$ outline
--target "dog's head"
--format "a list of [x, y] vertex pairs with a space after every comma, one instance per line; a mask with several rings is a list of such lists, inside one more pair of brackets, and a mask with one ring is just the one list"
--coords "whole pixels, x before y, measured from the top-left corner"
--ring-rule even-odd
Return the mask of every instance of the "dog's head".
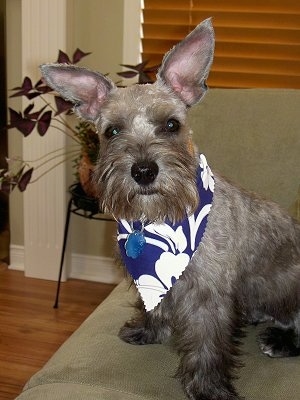
[[74, 103], [74, 110], [78, 116], [95, 124], [100, 140], [100, 152], [95, 174], [95, 182], [98, 188], [100, 204], [107, 211], [113, 213], [115, 217], [130, 220], [146, 219], [150, 221], [169, 219], [175, 221], [182, 219], [188, 213], [195, 209], [199, 201], [197, 189], [195, 184], [198, 159], [190, 137], [192, 133], [186, 122], [188, 108], [201, 100], [207, 90], [206, 83], [214, 53], [214, 32], [209, 18], [196, 27], [188, 36], [165, 55], [155, 83], [150, 85], [134, 85], [127, 88], [117, 88], [110, 79], [99, 73], [71, 65], [55, 64], [45, 64], [40, 67], [46, 82], [64, 98]]

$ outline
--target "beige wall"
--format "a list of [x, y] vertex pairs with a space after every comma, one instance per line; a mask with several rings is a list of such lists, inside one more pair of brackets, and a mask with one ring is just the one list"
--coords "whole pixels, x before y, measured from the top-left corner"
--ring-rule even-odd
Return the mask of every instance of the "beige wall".
[[82, 60], [81, 64], [100, 71], [101, 73], [115, 72], [120, 70], [119, 64], [122, 64], [123, 48], [123, 32], [124, 28], [123, 19], [123, 1], [117, 0], [110, 1], [100, 0], [69, 0], [69, 41], [68, 45], [70, 53], [78, 47], [84, 51], [93, 52], [88, 57]]
[[[82, 61], [81, 64], [104, 73], [112, 72], [112, 79], [117, 78], [114, 73], [121, 70], [120, 64], [126, 62], [136, 62], [136, 60], [129, 59], [124, 56], [124, 17], [126, 13], [126, 23], [128, 16], [128, 11], [133, 5], [136, 9], [138, 0], [113, 0], [109, 1], [101, 0], [68, 0], [68, 28], [67, 49], [62, 49], [70, 54], [78, 47], [84, 51], [93, 53]], [[72, 215], [69, 240], [69, 248], [74, 253], [106, 256], [110, 257], [113, 251], [112, 238], [115, 229], [112, 223], [85, 220]], [[20, 84], [23, 78], [21, 72], [22, 51], [21, 44], [21, 12], [22, 0], [10, 0], [7, 4], [7, 55], [8, 89]], [[11, 195], [10, 208], [11, 243], [21, 247], [24, 243], [23, 208], [23, 196], [17, 191]], [[9, 150], [10, 156], [22, 154], [22, 135], [16, 131], [9, 131]], [[19, 99], [9, 99], [9, 105], [14, 108], [21, 109], [21, 103]], [[69, 167], [68, 175], [70, 184], [72, 180], [72, 172]], [[133, 24], [138, 21], [135, 16]]]
[[[71, 52], [78, 47], [83, 51], [92, 52], [92, 54], [82, 60], [80, 64], [104, 73], [111, 73], [120, 71], [119, 63], [122, 63], [123, 47], [123, 1], [117, 0], [112, 1], [98, 0], [74, 0], [70, 2], [70, 25], [72, 28], [70, 34], [69, 47]], [[70, 251], [81, 254], [99, 255], [109, 257], [113, 256], [113, 251], [112, 238], [115, 231], [115, 227], [114, 223], [109, 223], [89, 220], [72, 215], [70, 229], [70, 239], [69, 244]], [[114, 73], [111, 77], [115, 78]]]

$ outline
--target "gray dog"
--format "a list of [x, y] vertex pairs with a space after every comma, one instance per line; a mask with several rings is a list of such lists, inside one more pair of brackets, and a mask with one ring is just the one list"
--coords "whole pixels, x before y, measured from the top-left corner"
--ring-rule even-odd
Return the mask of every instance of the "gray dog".
[[134, 344], [162, 343], [170, 337], [181, 357], [177, 374], [189, 399], [214, 400], [240, 399], [232, 383], [238, 363], [238, 340], [241, 324], [269, 320], [275, 322], [258, 337], [262, 352], [272, 357], [297, 356], [300, 351], [300, 225], [275, 205], [238, 188], [217, 174], [212, 174], [204, 156], [198, 153], [191, 140], [192, 133], [187, 122], [187, 110], [202, 98], [206, 91], [206, 81], [213, 58], [214, 48], [214, 33], [210, 20], [206, 20], [169, 52], [165, 56], [154, 85], [136, 85], [126, 88], [117, 88], [111, 80], [99, 73], [69, 65], [47, 64], [40, 67], [48, 85], [74, 104], [77, 115], [95, 124], [99, 133], [101, 149], [95, 176], [101, 207], [112, 213], [119, 222], [118, 239], [122, 256], [138, 287], [144, 305], [139, 304], [136, 316], [121, 328], [120, 336], [124, 341]]

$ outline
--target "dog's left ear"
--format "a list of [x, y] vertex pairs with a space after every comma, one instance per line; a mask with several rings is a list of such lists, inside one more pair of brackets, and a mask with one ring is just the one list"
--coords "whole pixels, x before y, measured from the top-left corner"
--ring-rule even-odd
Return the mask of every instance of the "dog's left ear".
[[184, 39], [165, 55], [160, 69], [158, 72], [158, 80], [161, 80], [173, 90], [184, 102], [187, 106], [191, 106], [199, 101], [204, 95], [207, 89], [206, 82], [213, 59], [214, 49], [214, 31], [211, 23], [211, 19], [207, 19], [200, 24]]

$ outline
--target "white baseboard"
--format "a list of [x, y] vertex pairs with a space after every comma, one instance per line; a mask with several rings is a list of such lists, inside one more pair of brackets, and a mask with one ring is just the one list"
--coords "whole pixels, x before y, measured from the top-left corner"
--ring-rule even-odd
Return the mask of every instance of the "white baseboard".
[[[71, 265], [70, 271], [68, 275], [69, 278], [79, 279], [98, 282], [109, 283], [119, 283], [124, 275], [122, 269], [117, 267], [113, 259], [108, 257], [94, 256], [72, 253], [70, 265]], [[25, 271], [24, 258], [24, 246], [12, 245], [10, 247], [10, 263], [9, 268], [14, 270]]]
[[24, 262], [24, 246], [14, 245], [10, 245], [10, 263], [9, 268], [14, 270], [25, 271]]
[[108, 283], [119, 283], [124, 275], [122, 269], [116, 266], [115, 262], [112, 258], [96, 256], [92, 256], [73, 253], [71, 256], [71, 271], [68, 277], [79, 279], [99, 282]]

